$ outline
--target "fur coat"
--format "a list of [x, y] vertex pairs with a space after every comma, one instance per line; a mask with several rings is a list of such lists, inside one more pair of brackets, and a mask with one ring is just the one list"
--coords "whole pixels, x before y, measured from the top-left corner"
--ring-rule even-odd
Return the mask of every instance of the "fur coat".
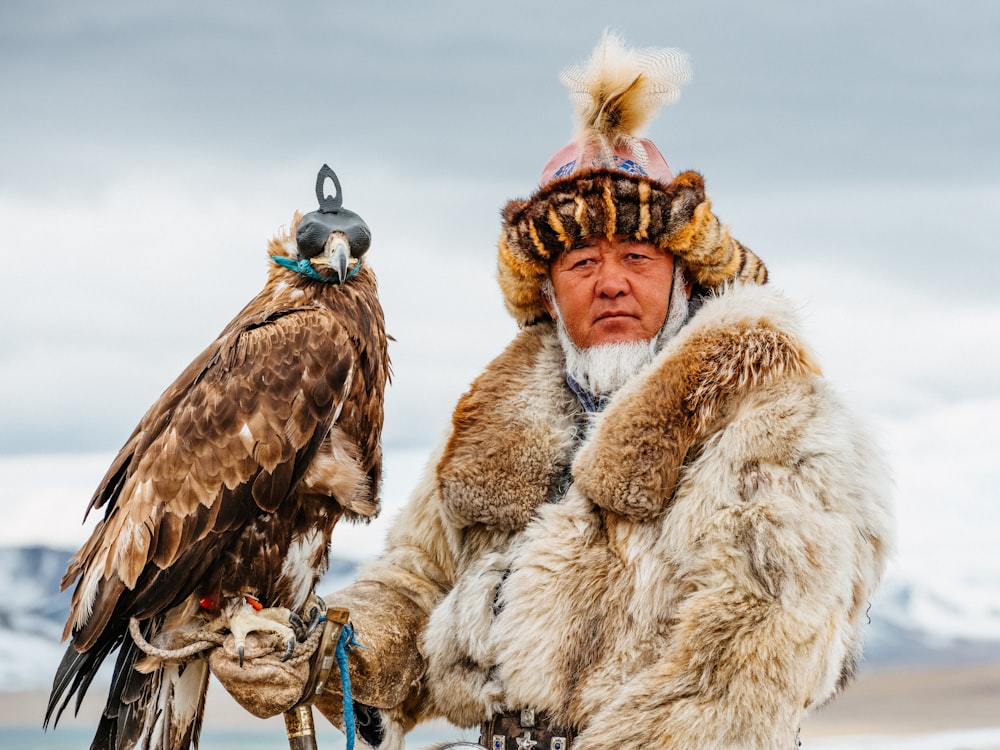
[[[891, 540], [890, 482], [880, 456], [863, 429], [822, 379], [815, 359], [802, 340], [794, 308], [771, 288], [747, 284], [710, 298], [653, 362], [616, 394], [591, 426], [565, 381], [562, 355], [552, 323], [529, 325], [483, 373], [456, 407], [451, 430], [389, 534], [385, 553], [351, 586], [326, 600], [350, 608], [358, 639], [369, 648], [351, 654], [355, 700], [378, 708], [387, 731], [381, 748], [402, 748], [404, 732], [424, 718], [443, 717], [460, 726], [476, 726], [497, 711], [525, 708], [548, 712], [557, 724], [579, 728], [575, 750], [606, 748], [793, 748], [803, 713], [829, 699], [850, 678], [859, 656], [866, 610], [883, 571]], [[339, 723], [339, 695], [324, 692], [316, 703], [332, 721]]]

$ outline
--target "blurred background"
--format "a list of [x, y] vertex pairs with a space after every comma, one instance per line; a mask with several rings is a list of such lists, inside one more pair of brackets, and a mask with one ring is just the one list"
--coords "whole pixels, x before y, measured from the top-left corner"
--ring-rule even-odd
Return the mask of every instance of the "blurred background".
[[[375, 235], [369, 259], [379, 278], [394, 368], [385, 421], [386, 472], [383, 516], [370, 526], [338, 528], [330, 584], [349, 579], [355, 566], [378, 552], [387, 525], [413, 485], [459, 394], [516, 331], [495, 284], [495, 245], [503, 203], [532, 193], [546, 159], [572, 137], [572, 109], [558, 71], [589, 56], [605, 27], [620, 31], [631, 46], [677, 46], [690, 54], [694, 75], [678, 102], [662, 111], [647, 132], [676, 172], [691, 168], [703, 173], [717, 213], [769, 266], [772, 282], [798, 303], [828, 377], [873, 426], [896, 475], [899, 540], [882, 594], [872, 607], [868, 657], [857, 690], [816, 715], [816, 747], [863, 747], [861, 733], [919, 732], [937, 747], [1000, 747], [1000, 293], [1000, 260], [994, 227], [1000, 212], [1000, 4], [987, 0], [957, 2], [669, 2], [503, 2], [179, 2], [157, 5], [113, 1], [7, 0], [0, 6], [0, 295], [7, 310], [0, 320], [0, 584], [0, 746], [79, 747], [90, 741], [93, 716], [40, 735], [44, 697], [59, 658], [67, 598], [56, 593], [68, 557], [85, 540], [96, 518], [83, 520], [84, 508], [115, 453], [151, 402], [262, 286], [267, 269], [266, 242], [300, 210], [313, 210], [315, 172], [328, 162], [341, 178], [346, 206], [364, 216]], [[222, 748], [234, 734], [214, 731], [210, 713], [202, 748]]]

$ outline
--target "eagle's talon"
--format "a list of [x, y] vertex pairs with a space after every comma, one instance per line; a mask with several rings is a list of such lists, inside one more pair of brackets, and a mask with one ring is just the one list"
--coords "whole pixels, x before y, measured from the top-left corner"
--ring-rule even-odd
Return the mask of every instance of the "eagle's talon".
[[244, 661], [245, 648], [243, 644], [239, 644], [237, 647], [238, 661], [239, 667], [242, 668]]
[[326, 621], [326, 614], [325, 607], [321, 608], [317, 606], [310, 609], [310, 619], [306, 626], [304, 634], [300, 639], [301, 642], [307, 639], [316, 631], [316, 629]]
[[296, 643], [296, 639], [294, 635], [289, 638], [286, 651], [282, 656], [280, 660], [284, 662], [288, 661], [293, 655]]
[[316, 617], [314, 613], [326, 615], [325, 614], [327, 607], [323, 599], [319, 595], [314, 595], [314, 604], [310, 611], [310, 617]]
[[290, 612], [288, 618], [290, 626], [294, 632], [296, 639], [300, 642], [305, 639], [306, 628], [306, 624], [299, 615], [293, 612]]

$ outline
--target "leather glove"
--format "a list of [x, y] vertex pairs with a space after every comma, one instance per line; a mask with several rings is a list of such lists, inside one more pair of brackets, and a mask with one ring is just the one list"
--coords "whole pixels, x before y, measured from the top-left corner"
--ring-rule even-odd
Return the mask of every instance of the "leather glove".
[[233, 636], [228, 635], [222, 646], [213, 650], [208, 658], [211, 671], [223, 686], [244, 709], [260, 718], [268, 718], [282, 713], [299, 703], [310, 680], [312, 666], [309, 659], [281, 662], [281, 649], [276, 653], [273, 647], [274, 636], [267, 634], [249, 633], [246, 639], [246, 647], [242, 667]]

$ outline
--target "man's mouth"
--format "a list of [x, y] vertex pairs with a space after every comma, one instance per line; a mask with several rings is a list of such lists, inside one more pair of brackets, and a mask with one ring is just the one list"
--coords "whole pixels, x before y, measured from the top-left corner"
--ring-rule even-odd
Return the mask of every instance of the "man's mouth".
[[612, 311], [610, 312], [602, 313], [595, 319], [598, 320], [611, 319], [616, 318], [631, 317], [635, 317], [630, 313], [622, 311]]

